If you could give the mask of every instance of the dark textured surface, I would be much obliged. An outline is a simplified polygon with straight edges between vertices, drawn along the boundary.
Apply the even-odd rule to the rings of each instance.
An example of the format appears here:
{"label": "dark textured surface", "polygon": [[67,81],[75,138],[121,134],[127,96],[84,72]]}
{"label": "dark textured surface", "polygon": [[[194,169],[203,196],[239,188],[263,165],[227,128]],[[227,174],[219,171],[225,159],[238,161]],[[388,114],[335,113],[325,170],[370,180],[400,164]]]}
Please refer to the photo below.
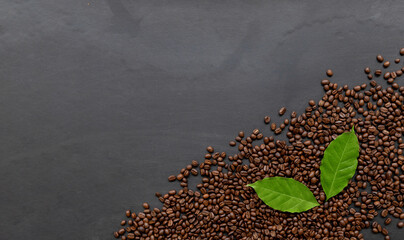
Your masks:
{"label": "dark textured surface", "polygon": [[[206,145],[212,144],[219,151],[229,151],[228,143],[239,130],[250,131],[257,126],[269,134],[268,127],[263,125],[263,117],[268,114],[279,122],[276,113],[281,106],[288,107],[287,117],[293,109],[301,114],[309,98],[319,99],[323,93],[319,81],[325,77],[326,68],[332,68],[335,74],[332,81],[353,86],[367,81],[362,69],[367,65],[376,66],[375,54],[380,53],[392,61],[404,43],[404,6],[401,1],[337,1],[326,3],[322,1],[194,1],[143,1],[121,0],[91,1],[18,0],[0,2],[0,239],[26,239],[39,240],[62,239],[111,239],[127,208],[139,210],[143,201],[151,202],[152,207],[160,206],[154,195],[155,191],[166,192],[177,185],[167,183],[167,176],[175,173],[194,159],[202,159]],[[391,227],[392,239],[399,239],[403,232]],[[381,235],[366,234],[367,239],[382,239]]]}

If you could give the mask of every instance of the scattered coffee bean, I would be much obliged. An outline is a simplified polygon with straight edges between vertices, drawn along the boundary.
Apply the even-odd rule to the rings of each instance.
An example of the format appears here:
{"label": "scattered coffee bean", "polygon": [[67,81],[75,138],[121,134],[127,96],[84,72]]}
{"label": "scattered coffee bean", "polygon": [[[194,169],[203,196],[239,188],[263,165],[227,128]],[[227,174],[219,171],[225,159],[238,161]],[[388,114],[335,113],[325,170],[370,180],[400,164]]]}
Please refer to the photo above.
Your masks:
{"label": "scattered coffee bean", "polygon": [[378,56],[376,57],[378,62],[383,62],[384,60],[384,58],[379,54],[380,55],[376,55]]}
{"label": "scattered coffee bean", "polygon": [[285,114],[286,110],[285,106],[284,108],[283,106],[279,111],[279,115],[281,116]]}
{"label": "scattered coffee bean", "polygon": [[382,71],[380,70],[376,70],[375,73],[376,76],[380,76],[382,73]]}
{"label": "scattered coffee bean", "polygon": [[332,75],[333,77],[333,71],[330,69],[329,68],[326,72],[327,76],[331,77]]}
{"label": "scattered coffee bean", "polygon": [[234,141],[230,141],[229,144],[231,146],[236,146],[236,142]]}
{"label": "scattered coffee bean", "polygon": [[402,221],[398,222],[397,226],[400,228],[403,228],[404,226],[404,222],[400,222]]}
{"label": "scattered coffee bean", "polygon": [[370,68],[368,67],[367,66],[364,70],[365,73],[368,74],[371,72]]}
{"label": "scattered coffee bean", "polygon": [[131,211],[129,210],[128,209],[125,213],[126,217],[130,217],[131,215]]}
{"label": "scattered coffee bean", "polygon": [[175,181],[177,177],[175,175],[171,175],[168,177],[168,181],[173,182],[171,181]]}
{"label": "scattered coffee bean", "polygon": [[264,119],[265,124],[269,124],[271,120],[272,119],[268,116],[265,116]]}
{"label": "scattered coffee bean", "polygon": [[390,62],[388,61],[387,61],[383,63],[383,67],[387,68],[388,67],[390,66]]}
{"label": "scattered coffee bean", "polygon": [[400,59],[398,58],[394,60],[397,65],[400,61]]}
{"label": "scattered coffee bean", "polygon": [[400,51],[400,55],[404,55],[404,48],[401,48]]}

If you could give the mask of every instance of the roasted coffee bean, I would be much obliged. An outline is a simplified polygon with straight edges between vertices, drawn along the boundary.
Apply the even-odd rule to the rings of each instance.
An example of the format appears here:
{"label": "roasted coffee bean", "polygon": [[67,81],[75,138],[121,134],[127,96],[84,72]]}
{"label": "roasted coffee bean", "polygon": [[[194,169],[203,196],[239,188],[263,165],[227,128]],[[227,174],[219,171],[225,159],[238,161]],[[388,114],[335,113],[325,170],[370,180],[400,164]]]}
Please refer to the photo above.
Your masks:
{"label": "roasted coffee bean", "polygon": [[376,58],[378,62],[383,62],[384,60],[384,59],[379,53],[379,56],[378,54]]}
{"label": "roasted coffee bean", "polygon": [[126,217],[130,217],[131,215],[131,211],[129,210],[128,209],[125,213]]}
{"label": "roasted coffee bean", "polygon": [[392,221],[392,219],[390,218],[386,218],[386,220],[384,222],[385,225],[389,225]]}
{"label": "roasted coffee bean", "polygon": [[398,58],[394,60],[397,65],[400,61],[400,59]]}
{"label": "roasted coffee bean", "polygon": [[400,51],[400,55],[404,55],[404,48],[401,48]]}
{"label": "roasted coffee bean", "polygon": [[213,147],[209,146],[205,149],[210,153],[213,153],[214,151]]}
{"label": "roasted coffee bean", "polygon": [[371,72],[370,68],[368,67],[367,66],[364,70],[365,73],[368,74]]}
{"label": "roasted coffee bean", "polygon": [[382,73],[382,71],[380,70],[376,70],[374,74],[377,76],[380,76]]}
{"label": "roasted coffee bean", "polygon": [[331,77],[332,75],[333,77],[333,71],[330,69],[329,68],[326,72],[327,76]]}
{"label": "roasted coffee bean", "polygon": [[178,178],[174,175],[170,175],[168,178],[168,182],[169,180],[171,182],[176,180]]}
{"label": "roasted coffee bean", "polygon": [[279,111],[279,115],[281,116],[285,114],[286,110],[285,106],[284,108],[283,106]]}
{"label": "roasted coffee bean", "polygon": [[367,76],[370,81],[373,77],[373,75],[372,74],[368,74]]}
{"label": "roasted coffee bean", "polygon": [[149,209],[150,207],[148,203],[143,203],[143,205],[142,205],[144,209]]}
{"label": "roasted coffee bean", "polygon": [[231,146],[236,146],[236,142],[234,141],[230,141],[229,144]]}
{"label": "roasted coffee bean", "polygon": [[264,119],[265,124],[269,124],[271,120],[272,119],[268,116],[265,116]]}
{"label": "roasted coffee bean", "polygon": [[404,227],[404,222],[400,222],[402,221],[398,222],[397,227],[402,228]]}
{"label": "roasted coffee bean", "polygon": [[383,63],[383,67],[387,68],[388,67],[390,66],[390,62],[388,61],[387,61]]}

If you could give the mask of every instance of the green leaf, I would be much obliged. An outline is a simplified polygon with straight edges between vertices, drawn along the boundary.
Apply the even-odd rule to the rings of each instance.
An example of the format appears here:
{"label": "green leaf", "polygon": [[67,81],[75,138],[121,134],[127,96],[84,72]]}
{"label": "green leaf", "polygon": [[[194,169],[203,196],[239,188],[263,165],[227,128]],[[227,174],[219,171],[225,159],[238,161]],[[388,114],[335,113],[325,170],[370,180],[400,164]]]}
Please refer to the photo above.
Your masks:
{"label": "green leaf", "polygon": [[310,190],[303,184],[297,181],[292,178],[274,177],[270,177],[256,182],[252,184],[248,184],[248,186],[253,187],[256,192],[261,200],[266,204],[274,209],[286,212],[301,212],[306,211],[314,207],[319,205],[316,199]]}
{"label": "green leaf", "polygon": [[358,140],[355,134],[354,127],[350,132],[346,132],[337,137],[336,139],[331,142],[325,151],[324,156],[322,160],[320,168],[321,174],[320,178],[322,186],[328,199],[336,195],[342,191],[348,184],[349,180],[354,176],[358,163],[357,159],[359,155],[359,145]]}

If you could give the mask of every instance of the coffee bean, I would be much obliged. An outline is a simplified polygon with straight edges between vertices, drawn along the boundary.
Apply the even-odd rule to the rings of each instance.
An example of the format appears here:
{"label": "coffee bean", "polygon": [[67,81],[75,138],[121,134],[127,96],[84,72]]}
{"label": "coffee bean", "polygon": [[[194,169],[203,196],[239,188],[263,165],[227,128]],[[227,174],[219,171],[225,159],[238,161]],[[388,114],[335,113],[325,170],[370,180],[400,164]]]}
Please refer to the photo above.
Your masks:
{"label": "coffee bean", "polygon": [[323,85],[329,85],[330,83],[330,81],[326,79],[324,80],[322,80],[321,83]]}
{"label": "coffee bean", "polygon": [[213,147],[209,146],[205,149],[210,153],[213,153],[214,151]]}
{"label": "coffee bean", "polygon": [[386,218],[385,222],[384,220],[385,225],[389,225],[392,221],[392,219],[390,218]]}
{"label": "coffee bean", "polygon": [[367,76],[370,81],[373,77],[373,75],[372,74],[368,74]]}
{"label": "coffee bean", "polygon": [[367,66],[364,70],[365,73],[368,74],[371,72],[370,68],[368,67]]}
{"label": "coffee bean", "polygon": [[329,68],[326,72],[327,76],[331,77],[332,75],[333,77],[333,71],[330,69]]}
{"label": "coffee bean", "polygon": [[397,227],[402,228],[404,227],[404,222],[400,222],[402,221],[398,222]]}
{"label": "coffee bean", "polygon": [[230,141],[229,144],[231,146],[235,146],[236,144],[236,142],[234,141]]}
{"label": "coffee bean", "polygon": [[142,205],[144,209],[149,209],[150,208],[148,203],[143,203],[143,205]]}
{"label": "coffee bean", "polygon": [[175,175],[171,175],[168,177],[168,181],[173,182],[171,181],[175,181],[177,177]]}
{"label": "coffee bean", "polygon": [[400,58],[399,60],[398,58],[394,60],[397,65],[400,61]]}
{"label": "coffee bean", "polygon": [[131,215],[131,211],[129,210],[128,209],[125,213],[126,217],[130,217]]}
{"label": "coffee bean", "polygon": [[268,116],[265,116],[264,120],[265,124],[269,124],[271,120],[272,119]]}
{"label": "coffee bean", "polygon": [[404,48],[401,48],[400,51],[400,55],[404,55]]}
{"label": "coffee bean", "polygon": [[376,70],[375,73],[376,76],[380,76],[382,73],[382,71],[380,70]]}
{"label": "coffee bean", "polygon": [[184,178],[184,175],[182,174],[178,174],[176,177],[177,180],[180,181]]}
{"label": "coffee bean", "polygon": [[387,61],[383,63],[383,66],[386,68],[390,66],[390,62],[388,61]]}
{"label": "coffee bean", "polygon": [[125,219],[124,221],[123,219],[120,224],[122,226],[124,226],[126,223]]}
{"label": "coffee bean", "polygon": [[283,106],[279,111],[279,115],[281,116],[285,114],[286,110],[285,106],[284,108]]}
{"label": "coffee bean", "polygon": [[376,57],[378,62],[383,62],[384,60],[384,58],[379,54],[380,55],[376,55],[378,56]]}

